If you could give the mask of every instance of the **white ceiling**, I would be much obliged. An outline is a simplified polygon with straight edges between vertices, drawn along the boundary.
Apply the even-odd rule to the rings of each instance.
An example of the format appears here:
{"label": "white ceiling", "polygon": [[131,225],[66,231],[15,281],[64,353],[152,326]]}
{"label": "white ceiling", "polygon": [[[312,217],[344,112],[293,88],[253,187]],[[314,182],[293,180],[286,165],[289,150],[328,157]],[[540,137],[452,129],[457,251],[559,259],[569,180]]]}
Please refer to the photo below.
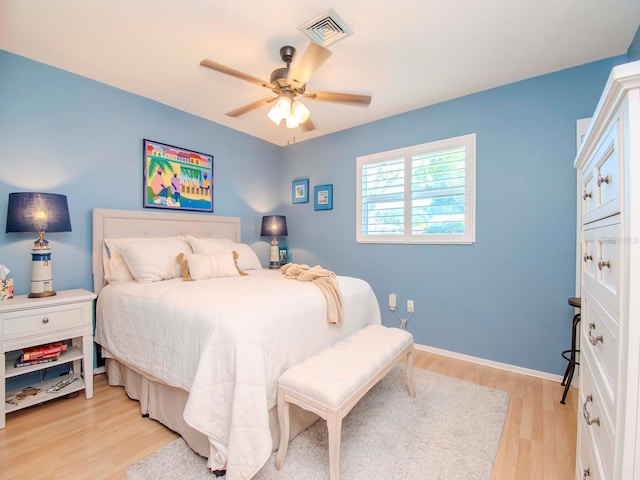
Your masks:
{"label": "white ceiling", "polygon": [[[320,0],[0,0],[0,48],[104,83],[155,100],[278,145],[298,142],[500,85],[625,53],[640,23],[640,0],[334,0],[333,4]],[[267,81],[272,70],[285,66],[278,55],[281,45],[293,45],[302,54],[309,41],[297,28],[332,8],[345,22],[354,34],[328,47],[333,55],[318,69],[306,86],[309,90],[367,94],[373,96],[369,108],[305,100],[317,129],[307,133],[276,126],[267,118],[268,105],[236,118],[226,117],[224,113],[274,94],[265,88],[198,66],[204,57]]]}

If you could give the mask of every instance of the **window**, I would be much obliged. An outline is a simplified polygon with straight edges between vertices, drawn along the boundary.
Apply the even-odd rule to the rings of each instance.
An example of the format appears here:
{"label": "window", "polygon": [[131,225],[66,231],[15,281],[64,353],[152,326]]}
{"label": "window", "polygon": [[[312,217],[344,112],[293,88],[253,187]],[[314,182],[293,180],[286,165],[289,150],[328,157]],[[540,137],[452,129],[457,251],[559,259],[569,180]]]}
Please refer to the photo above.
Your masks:
{"label": "window", "polygon": [[463,136],[357,158],[357,224],[356,241],[362,243],[457,243],[467,244],[475,242],[475,134]]}

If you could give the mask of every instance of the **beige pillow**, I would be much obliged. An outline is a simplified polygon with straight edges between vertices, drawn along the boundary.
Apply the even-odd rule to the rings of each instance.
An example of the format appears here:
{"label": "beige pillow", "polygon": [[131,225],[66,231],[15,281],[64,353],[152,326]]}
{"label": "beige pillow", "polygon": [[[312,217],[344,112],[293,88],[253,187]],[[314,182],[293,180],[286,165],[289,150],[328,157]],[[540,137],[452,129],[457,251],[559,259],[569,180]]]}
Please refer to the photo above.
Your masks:
{"label": "beige pillow", "polygon": [[254,250],[249,245],[242,243],[234,243],[220,242],[219,239],[197,238],[193,237],[188,240],[195,254],[205,254],[220,253],[234,251],[238,252],[238,268],[243,271],[263,268]]}
{"label": "beige pillow", "polygon": [[196,280],[200,280],[214,278],[240,276],[240,273],[236,265],[232,252],[225,252],[223,253],[203,254],[187,253],[185,256],[188,266],[190,277]]}

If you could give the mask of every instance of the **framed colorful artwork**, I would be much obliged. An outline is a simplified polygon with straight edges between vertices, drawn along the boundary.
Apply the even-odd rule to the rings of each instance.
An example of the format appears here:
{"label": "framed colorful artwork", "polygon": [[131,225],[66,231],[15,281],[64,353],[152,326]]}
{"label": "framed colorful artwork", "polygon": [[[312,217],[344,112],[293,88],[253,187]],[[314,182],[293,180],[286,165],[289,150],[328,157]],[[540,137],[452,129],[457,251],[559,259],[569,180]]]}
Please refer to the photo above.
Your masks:
{"label": "framed colorful artwork", "polygon": [[145,139],[143,143],[143,207],[213,212],[213,168],[214,156]]}
{"label": "framed colorful artwork", "polygon": [[292,185],[292,204],[301,203],[309,203],[309,179],[299,179],[297,180],[293,180]]}
{"label": "framed colorful artwork", "polygon": [[331,210],[333,207],[333,184],[328,184],[324,185],[315,186],[314,191],[314,210]]}

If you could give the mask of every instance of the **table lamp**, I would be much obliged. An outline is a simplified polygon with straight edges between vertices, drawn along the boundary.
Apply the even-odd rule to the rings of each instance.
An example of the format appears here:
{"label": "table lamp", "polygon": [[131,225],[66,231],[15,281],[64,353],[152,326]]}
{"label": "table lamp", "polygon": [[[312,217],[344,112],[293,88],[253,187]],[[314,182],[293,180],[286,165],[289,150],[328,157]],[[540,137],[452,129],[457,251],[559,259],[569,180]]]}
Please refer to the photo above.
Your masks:
{"label": "table lamp", "polygon": [[44,232],[72,232],[66,195],[46,193],[20,192],[9,194],[6,230],[7,233],[14,232],[18,233],[37,232],[39,236],[35,242],[32,251],[31,284],[29,298],[45,297],[57,295],[53,288],[51,254],[49,243],[44,237]]}
{"label": "table lamp", "polygon": [[271,215],[269,216],[263,216],[262,221],[261,236],[271,236],[272,238],[271,243],[269,268],[280,268],[280,265],[277,236],[287,236],[287,232],[286,217],[281,215]]}

